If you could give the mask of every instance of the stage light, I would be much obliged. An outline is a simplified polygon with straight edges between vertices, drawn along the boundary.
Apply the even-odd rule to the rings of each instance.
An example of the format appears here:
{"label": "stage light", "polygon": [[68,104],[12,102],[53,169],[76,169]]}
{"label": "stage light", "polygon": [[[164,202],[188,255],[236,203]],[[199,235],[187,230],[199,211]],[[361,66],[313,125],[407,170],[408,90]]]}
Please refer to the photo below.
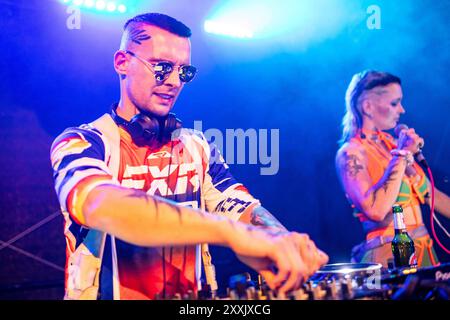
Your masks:
{"label": "stage light", "polygon": [[107,5],[107,11],[112,12],[116,10],[116,4],[115,4],[111,2],[110,1]]}
{"label": "stage light", "polygon": [[104,10],[106,6],[106,5],[105,1],[99,0],[101,1],[97,1],[96,4],[96,9],[99,10]]}
{"label": "stage light", "polygon": [[239,38],[253,38],[253,33],[248,27],[240,26],[235,24],[227,23],[216,21],[206,20],[204,24],[204,30],[209,33],[221,35],[230,37]]}
{"label": "stage light", "polygon": [[90,8],[94,7],[95,3],[94,0],[85,0],[84,2],[84,6],[88,8]]}
{"label": "stage light", "polygon": [[87,11],[96,12],[104,14],[119,14],[127,12],[130,8],[125,5],[124,2],[128,4],[131,1],[123,0],[112,0],[108,1],[102,0],[58,0],[62,3],[68,6],[73,5],[78,7],[82,10]]}
{"label": "stage light", "polygon": [[262,39],[269,39],[290,44],[309,43],[322,40],[338,33],[353,16],[347,13],[356,11],[355,6],[352,2],[343,0],[316,0],[312,1],[286,0],[281,1],[271,0],[230,0],[226,1],[219,1],[208,15],[204,25],[205,32],[231,37],[257,40]]}
{"label": "stage light", "polygon": [[125,13],[127,9],[125,5],[121,4],[119,6],[118,4],[117,10],[122,13]]}

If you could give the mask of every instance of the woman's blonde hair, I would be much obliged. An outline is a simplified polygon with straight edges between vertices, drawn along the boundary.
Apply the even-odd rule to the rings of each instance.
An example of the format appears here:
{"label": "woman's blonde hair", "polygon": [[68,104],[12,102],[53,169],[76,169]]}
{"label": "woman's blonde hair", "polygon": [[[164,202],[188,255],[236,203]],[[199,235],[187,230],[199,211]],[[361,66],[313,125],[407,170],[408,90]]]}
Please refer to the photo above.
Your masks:
{"label": "woman's blonde hair", "polygon": [[366,70],[354,75],[351,80],[346,92],[345,99],[346,112],[343,118],[342,123],[343,131],[341,140],[339,142],[341,145],[348,141],[355,136],[358,131],[362,126],[363,117],[362,116],[363,111],[361,110],[360,101],[363,92],[371,90],[376,87],[383,86],[393,83],[397,83],[401,86],[401,80],[400,78],[389,73],[372,70]]}

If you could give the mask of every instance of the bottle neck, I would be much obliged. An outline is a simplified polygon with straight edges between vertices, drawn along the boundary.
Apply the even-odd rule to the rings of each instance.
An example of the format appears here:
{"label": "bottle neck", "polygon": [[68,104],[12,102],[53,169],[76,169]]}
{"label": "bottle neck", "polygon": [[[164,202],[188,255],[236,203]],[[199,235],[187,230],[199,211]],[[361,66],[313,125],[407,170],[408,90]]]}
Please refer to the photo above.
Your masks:
{"label": "bottle neck", "polygon": [[404,222],[403,213],[401,212],[394,212],[394,222],[395,234],[400,233],[407,230]]}

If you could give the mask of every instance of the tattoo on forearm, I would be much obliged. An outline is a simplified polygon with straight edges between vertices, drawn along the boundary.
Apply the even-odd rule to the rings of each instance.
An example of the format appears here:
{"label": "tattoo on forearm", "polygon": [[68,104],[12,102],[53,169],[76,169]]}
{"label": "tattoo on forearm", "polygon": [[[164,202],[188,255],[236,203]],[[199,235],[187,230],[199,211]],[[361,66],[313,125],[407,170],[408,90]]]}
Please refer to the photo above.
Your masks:
{"label": "tattoo on forearm", "polygon": [[376,195],[378,191],[379,190],[375,190],[372,194],[372,202],[371,207],[374,207],[376,200]]}
{"label": "tattoo on forearm", "polygon": [[[135,198],[144,199],[148,205],[149,201],[150,202],[155,206],[155,212],[156,220],[160,219],[159,218],[160,209],[159,206],[158,201],[154,198],[150,196],[143,191],[139,190],[130,190],[130,193],[126,195],[130,198]],[[172,205],[168,204],[168,205],[173,206],[175,210],[179,216],[180,224],[181,222],[181,210],[179,207]]]}
{"label": "tattoo on forearm", "polygon": [[145,30],[132,30],[130,33],[130,35],[131,41],[135,42],[137,44],[141,45],[143,40],[144,41],[150,39],[152,37],[145,33]]}
{"label": "tattoo on forearm", "polygon": [[360,162],[360,160],[356,155],[350,154],[345,153],[344,157],[345,161],[344,167],[345,171],[351,178],[355,178],[358,174],[360,171],[364,169],[363,165]]}
{"label": "tattoo on forearm", "polygon": [[150,197],[143,191],[134,189],[135,190],[130,190],[130,193],[127,194],[127,197],[134,198],[140,198],[146,200],[147,204],[148,203],[150,199],[151,200],[155,202],[156,202],[155,199],[154,199]]}
{"label": "tattoo on forearm", "polygon": [[387,179],[384,183],[383,186],[383,188],[385,191],[386,192],[388,188],[388,185],[396,179],[396,176],[398,172],[398,170],[392,170]]}
{"label": "tattoo on forearm", "polygon": [[178,215],[179,219],[180,226],[182,223],[182,214],[181,209],[180,207],[175,205],[174,208],[176,211]]}
{"label": "tattoo on forearm", "polygon": [[257,226],[269,227],[273,227],[281,229],[285,229],[283,225],[271,214],[266,209],[262,208],[257,208],[259,209],[254,209],[251,214],[251,224]]}
{"label": "tattoo on forearm", "polygon": [[372,207],[373,207],[376,201],[377,194],[380,190],[384,190],[385,193],[387,193],[390,183],[394,181],[398,172],[398,170],[392,170],[389,174],[386,180],[382,183],[380,187],[375,190],[372,195]]}

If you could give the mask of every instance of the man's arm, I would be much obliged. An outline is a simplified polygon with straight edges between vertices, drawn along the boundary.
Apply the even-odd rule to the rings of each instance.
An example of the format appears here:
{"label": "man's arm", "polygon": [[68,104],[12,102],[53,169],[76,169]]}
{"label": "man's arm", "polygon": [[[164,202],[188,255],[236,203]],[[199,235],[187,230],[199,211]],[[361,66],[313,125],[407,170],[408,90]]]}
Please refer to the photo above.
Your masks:
{"label": "man's arm", "polygon": [[[326,255],[322,253],[309,243],[305,237],[296,233],[288,233],[278,236],[266,232],[262,229],[251,226],[222,217],[211,215],[186,207],[179,206],[164,199],[151,196],[142,191],[129,189],[118,186],[105,184],[96,187],[88,193],[82,208],[84,222],[88,227],[103,231],[131,243],[142,246],[157,246],[194,244],[207,242],[212,244],[228,246],[238,255],[239,259],[263,275],[272,289],[278,289],[282,292],[298,288],[303,281],[328,259]],[[277,266],[278,272],[274,273],[271,269],[271,265]]]}
{"label": "man's arm", "polygon": [[155,246],[193,244],[207,242],[219,245],[229,245],[227,235],[237,229],[237,224],[229,220],[211,215],[186,207],[179,206],[167,200],[147,195],[144,191],[130,189],[118,186],[104,184],[96,187],[88,195],[83,205],[84,223],[87,227],[93,228],[114,235],[123,240],[141,246]]}

